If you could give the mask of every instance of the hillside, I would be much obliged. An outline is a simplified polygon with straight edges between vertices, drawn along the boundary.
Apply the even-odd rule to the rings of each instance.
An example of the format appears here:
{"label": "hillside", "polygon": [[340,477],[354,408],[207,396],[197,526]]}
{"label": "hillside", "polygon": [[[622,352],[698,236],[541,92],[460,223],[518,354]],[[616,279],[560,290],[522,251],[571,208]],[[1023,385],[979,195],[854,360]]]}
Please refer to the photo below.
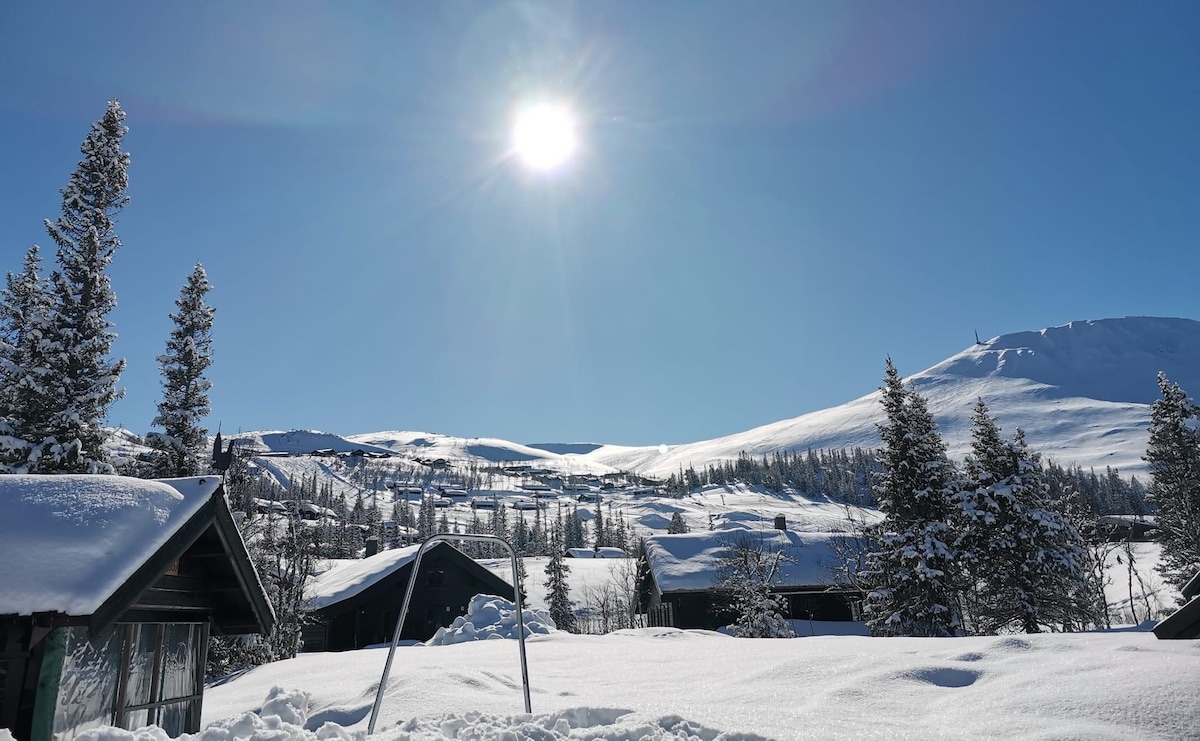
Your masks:
{"label": "hillside", "polygon": [[[1034,332],[1009,333],[970,347],[933,367],[907,377],[926,397],[954,457],[961,457],[969,447],[970,412],[977,398],[984,398],[1006,432],[1023,427],[1032,446],[1058,461],[1102,469],[1108,465],[1127,473],[1142,473],[1145,467],[1141,457],[1145,447],[1150,404],[1157,398],[1156,373],[1161,370],[1194,394],[1200,387],[1200,322],[1188,319],[1133,317],[1075,322]],[[878,446],[875,425],[882,420],[877,391],[847,403],[714,440],[664,447],[602,446],[582,457],[587,460],[650,475],[667,475],[689,465],[700,467],[714,461],[736,458],[742,451],[757,456],[785,450]]]}

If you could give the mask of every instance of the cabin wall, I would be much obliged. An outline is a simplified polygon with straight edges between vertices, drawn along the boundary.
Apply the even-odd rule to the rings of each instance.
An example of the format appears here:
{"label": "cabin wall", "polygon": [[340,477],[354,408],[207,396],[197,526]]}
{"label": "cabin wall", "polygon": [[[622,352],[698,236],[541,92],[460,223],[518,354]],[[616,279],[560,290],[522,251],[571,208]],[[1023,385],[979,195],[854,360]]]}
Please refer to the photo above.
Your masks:
{"label": "cabin wall", "polygon": [[[651,606],[670,602],[674,613],[675,627],[683,629],[701,629],[714,630],[733,623],[738,615],[728,607],[723,596],[715,591],[702,592],[668,592],[651,601]],[[857,619],[851,599],[846,595],[834,592],[802,592],[798,593],[778,593],[785,618],[798,620],[849,621]]]}
{"label": "cabin wall", "polygon": [[[29,619],[0,622],[0,727],[10,729],[18,739],[30,739],[31,724],[43,654],[42,641],[48,629],[35,628]],[[35,630],[39,632],[38,638],[34,636]]]}

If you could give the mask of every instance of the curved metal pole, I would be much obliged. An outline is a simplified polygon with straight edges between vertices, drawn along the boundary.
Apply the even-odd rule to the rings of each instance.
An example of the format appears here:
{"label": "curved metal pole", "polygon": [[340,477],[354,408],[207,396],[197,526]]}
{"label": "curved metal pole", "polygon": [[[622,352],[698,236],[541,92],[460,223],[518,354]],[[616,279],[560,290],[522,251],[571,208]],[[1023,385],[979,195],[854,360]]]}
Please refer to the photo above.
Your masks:
{"label": "curved metal pole", "polygon": [[422,557],[431,545],[441,541],[464,540],[490,543],[501,546],[508,551],[512,568],[516,610],[518,618],[518,639],[525,712],[531,713],[530,694],[525,643],[525,631],[523,619],[523,608],[518,573],[517,556],[515,551],[509,543],[494,535],[437,533],[427,538],[418,549],[409,578],[401,610],[394,631],[388,655],[375,698],[368,727],[368,735],[374,733],[385,689],[389,678],[394,656],[409,607],[414,586]]}

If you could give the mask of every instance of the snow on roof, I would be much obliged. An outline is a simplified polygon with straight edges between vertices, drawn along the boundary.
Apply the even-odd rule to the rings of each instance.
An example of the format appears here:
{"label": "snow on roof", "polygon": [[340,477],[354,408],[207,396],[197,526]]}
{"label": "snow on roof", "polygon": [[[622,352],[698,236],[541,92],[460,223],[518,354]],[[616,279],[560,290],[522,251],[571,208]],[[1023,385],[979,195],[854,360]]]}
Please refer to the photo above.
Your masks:
{"label": "snow on roof", "polygon": [[217,476],[157,481],[102,475],[0,475],[0,562],[5,572],[0,584],[0,614],[27,615],[38,612],[56,612],[78,616],[91,615],[202,507],[222,482]]}
{"label": "snow on roof", "polygon": [[628,558],[630,555],[620,548],[612,547],[602,547],[598,549],[586,548],[573,548],[567,549],[567,553],[574,558]]}
{"label": "snow on roof", "polygon": [[413,561],[420,546],[412,546],[384,551],[363,559],[329,559],[326,570],[312,577],[305,590],[309,610],[319,610],[355,596]]}
{"label": "snow on roof", "polygon": [[773,584],[777,587],[809,587],[834,585],[837,570],[843,560],[836,551],[837,541],[847,539],[844,535],[831,533],[798,532],[787,530],[754,530],[737,527],[727,529],[680,534],[652,536],[645,541],[648,564],[660,591],[667,592],[711,589],[717,585],[722,550],[743,537],[756,544],[761,543],[765,551],[783,550],[786,558],[780,566]]}

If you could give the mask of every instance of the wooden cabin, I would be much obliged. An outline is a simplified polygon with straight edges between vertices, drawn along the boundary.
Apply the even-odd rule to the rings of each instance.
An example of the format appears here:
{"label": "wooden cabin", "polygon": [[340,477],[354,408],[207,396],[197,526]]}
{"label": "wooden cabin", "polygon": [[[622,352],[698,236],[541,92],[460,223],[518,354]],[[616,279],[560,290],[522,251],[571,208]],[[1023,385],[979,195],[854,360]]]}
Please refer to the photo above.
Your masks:
{"label": "wooden cabin", "polygon": [[0,475],[0,727],[9,728],[19,741],[67,741],[87,729],[109,724],[130,729],[156,723],[173,736],[199,730],[209,634],[269,633],[274,615],[228,507],[219,476],[153,481],[114,476],[74,475]]}
{"label": "wooden cabin", "polygon": [[793,532],[786,529],[786,522],[777,522],[777,528],[765,530],[732,529],[669,535],[652,536],[646,540],[647,577],[644,587],[643,601],[648,611],[672,614],[673,627],[713,629],[734,623],[736,617],[720,587],[721,555],[738,538],[758,544],[768,553],[782,551],[784,556],[770,589],[780,599],[785,619],[840,623],[860,621],[859,606],[864,595],[859,591],[836,583],[836,568],[841,561],[834,540],[844,536],[828,533]]}
{"label": "wooden cabin", "polygon": [[[379,552],[362,559],[339,559],[327,561],[325,570],[310,579],[305,593],[311,622],[303,628],[303,651],[342,651],[391,642],[419,545]],[[401,635],[403,639],[426,641],[441,627],[449,626],[456,616],[465,615],[471,598],[478,594],[497,595],[509,600],[515,600],[514,587],[447,543],[439,542],[432,546],[423,556],[409,611]]]}

